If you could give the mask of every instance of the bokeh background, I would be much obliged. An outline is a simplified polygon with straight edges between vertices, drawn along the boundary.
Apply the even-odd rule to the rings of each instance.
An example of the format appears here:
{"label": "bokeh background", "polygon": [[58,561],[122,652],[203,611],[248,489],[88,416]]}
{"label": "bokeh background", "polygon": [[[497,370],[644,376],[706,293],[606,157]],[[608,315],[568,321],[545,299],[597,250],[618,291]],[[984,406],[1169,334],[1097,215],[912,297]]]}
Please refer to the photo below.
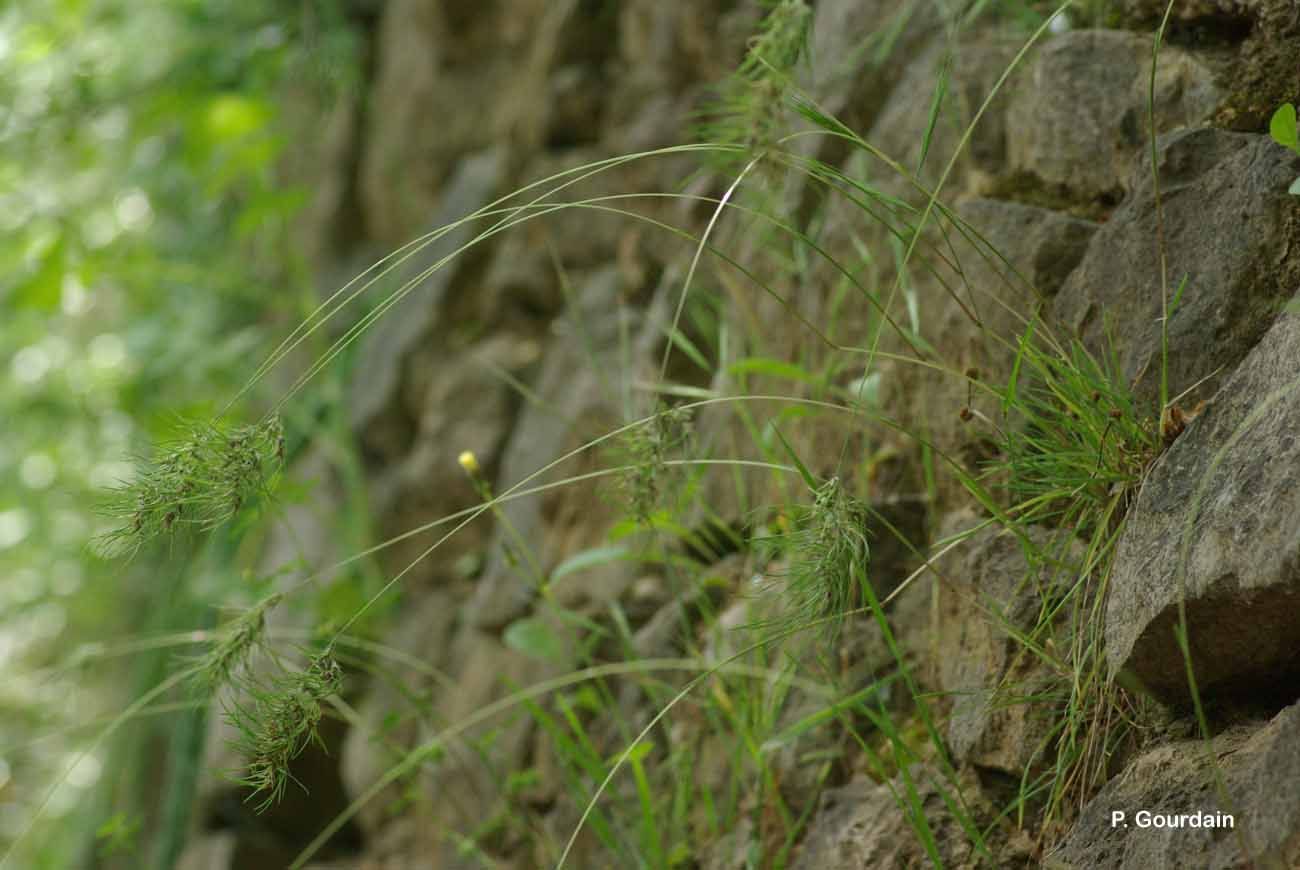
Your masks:
{"label": "bokeh background", "polygon": [[[107,721],[176,663],[176,651],[123,648],[122,639],[152,638],[214,624],[219,608],[253,594],[237,567],[238,532],[206,544],[181,539],[126,560],[105,560],[90,543],[110,522],[96,510],[108,490],[133,476],[133,459],[175,431],[177,418],[209,418],[234,396],[277,331],[315,305],[311,266],[294,226],[315,195],[301,171],[302,141],[317,134],[313,120],[358,88],[362,30],[338,2],[21,0],[0,8],[0,584],[0,844],[22,834],[51,784]],[[185,816],[193,783],[174,763],[201,731],[196,705],[170,698],[171,711],[159,711],[91,750],[49,798],[43,818],[13,860],[12,867],[82,868],[116,852],[132,855],[127,866],[170,866],[182,843],[160,835],[159,808]],[[330,428],[324,410],[292,436]],[[314,386],[322,409],[328,406],[329,382]],[[312,108],[294,118],[285,103]],[[258,405],[256,391],[235,413]]]}

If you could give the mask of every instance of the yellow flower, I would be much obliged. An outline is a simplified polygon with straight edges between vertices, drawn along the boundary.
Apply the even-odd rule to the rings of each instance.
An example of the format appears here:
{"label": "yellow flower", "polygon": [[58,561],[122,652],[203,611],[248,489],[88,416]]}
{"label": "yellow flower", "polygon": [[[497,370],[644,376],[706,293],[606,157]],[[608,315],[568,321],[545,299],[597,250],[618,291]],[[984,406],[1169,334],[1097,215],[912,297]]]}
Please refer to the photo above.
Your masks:
{"label": "yellow flower", "polygon": [[458,458],[458,463],[469,475],[474,476],[479,472],[480,467],[475,454],[471,451],[466,450],[461,453]]}

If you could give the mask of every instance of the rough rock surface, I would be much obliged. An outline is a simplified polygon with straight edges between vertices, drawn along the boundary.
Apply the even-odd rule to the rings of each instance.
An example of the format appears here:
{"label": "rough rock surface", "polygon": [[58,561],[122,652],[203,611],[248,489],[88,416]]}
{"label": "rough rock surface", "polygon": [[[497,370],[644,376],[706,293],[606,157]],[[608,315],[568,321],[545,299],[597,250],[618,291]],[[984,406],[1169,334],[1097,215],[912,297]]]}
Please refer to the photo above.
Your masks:
{"label": "rough rock surface", "polygon": [[[1062,190],[1079,199],[1117,201],[1131,184],[1131,177],[1147,150],[1149,79],[1152,50],[1151,37],[1121,31],[1089,30],[1066,33],[1047,42],[1036,56],[1011,101],[1007,121],[1010,170],[1035,178],[1051,190]],[[1155,112],[1158,132],[1197,125],[1213,114],[1220,96],[1209,70],[1186,52],[1165,46],[1157,68]]]}
{"label": "rough rock surface", "polygon": [[[1170,134],[1159,142],[1160,191],[1169,292],[1172,297],[1185,277],[1186,286],[1168,324],[1170,397],[1197,386],[1191,400],[1210,397],[1222,378],[1260,338],[1300,279],[1294,247],[1300,244],[1300,222],[1285,189],[1300,168],[1300,161],[1264,136],[1237,134],[1207,128]],[[1124,375],[1148,400],[1158,396],[1160,380],[1161,257],[1155,193],[1149,177],[1135,182],[1133,193],[1094,236],[1083,259],[1056,297],[1053,312],[1072,334],[1079,334],[1097,355],[1113,347]]]}
{"label": "rough rock surface", "polygon": [[947,725],[946,739],[955,759],[1015,776],[1047,755],[1051,700],[1045,700],[1057,681],[1036,657],[1013,639],[1031,633],[1040,614],[1040,591],[1069,584],[1074,579],[1073,566],[1054,559],[1063,544],[1059,535],[1038,527],[1030,533],[1032,563],[1026,554],[1026,545],[1014,537],[991,529],[979,533],[955,556],[939,561],[937,570],[943,582],[939,671],[942,690],[950,696],[952,706]]}
{"label": "rough rock surface", "polygon": [[1132,510],[1118,548],[1107,615],[1107,651],[1112,667],[1129,671],[1161,699],[1182,703],[1187,699],[1186,667],[1176,639],[1180,594],[1185,600],[1189,639],[1198,688],[1206,697],[1263,692],[1290,699],[1300,692],[1300,448],[1300,316],[1285,313],[1224,384],[1212,402],[1155,465]]}
{"label": "rough rock surface", "polygon": [[[872,867],[917,868],[934,865],[910,824],[897,798],[905,788],[901,777],[890,783],[874,783],[866,777],[858,777],[844,786],[824,792],[813,822],[791,867],[795,870],[856,870]],[[951,789],[950,785],[939,786],[934,773],[918,763],[909,770],[908,776],[915,784],[918,800],[931,831],[944,867],[972,868],[980,865],[974,849],[957,819],[949,812],[942,796],[942,789]]]}
{"label": "rough rock surface", "polygon": [[[1043,865],[1050,870],[1138,870],[1166,867],[1211,868],[1215,870],[1286,870],[1300,865],[1300,754],[1300,705],[1289,706],[1267,722],[1239,725],[1215,737],[1211,765],[1204,740],[1181,740],[1152,749],[1134,760],[1086,806],[1072,832]],[[1165,817],[1200,813],[1233,815],[1234,827],[1139,827],[1141,811]],[[1111,824],[1114,812],[1124,812],[1125,823]]]}

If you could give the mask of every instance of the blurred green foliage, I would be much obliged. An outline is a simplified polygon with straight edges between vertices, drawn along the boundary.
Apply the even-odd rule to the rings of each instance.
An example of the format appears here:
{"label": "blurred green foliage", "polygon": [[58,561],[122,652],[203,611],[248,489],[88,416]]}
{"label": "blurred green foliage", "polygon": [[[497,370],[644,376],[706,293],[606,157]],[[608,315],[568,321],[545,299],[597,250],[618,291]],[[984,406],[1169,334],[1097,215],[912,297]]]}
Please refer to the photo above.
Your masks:
{"label": "blurred green foliage", "polygon": [[[131,456],[166,434],[177,416],[211,417],[237,389],[266,345],[265,325],[298,318],[310,293],[306,266],[293,254],[292,220],[307,201],[306,190],[286,182],[285,147],[298,134],[281,119],[288,85],[324,105],[354,85],[356,43],[338,8],[330,3],[244,0],[21,0],[0,6],[0,427],[0,777],[0,853],[23,829],[53,776],[68,763],[83,734],[68,730],[124,702],[75,671],[48,671],[83,643],[169,628],[170,616],[220,602],[221,590],[204,586],[202,597],[184,574],[212,566],[214,557],[160,560],[146,553],[126,564],[98,561],[86,545],[108,522],[94,511],[105,489],[132,475]],[[89,814],[85,797],[106,776],[105,757],[91,757],[77,767],[46,810],[48,830],[35,831],[10,866],[81,867],[96,848],[132,854],[137,809],[115,797]],[[72,837],[52,833],[80,817]],[[163,847],[151,864],[171,862]],[[144,681],[153,665],[131,672]],[[138,854],[127,865],[147,866]]]}

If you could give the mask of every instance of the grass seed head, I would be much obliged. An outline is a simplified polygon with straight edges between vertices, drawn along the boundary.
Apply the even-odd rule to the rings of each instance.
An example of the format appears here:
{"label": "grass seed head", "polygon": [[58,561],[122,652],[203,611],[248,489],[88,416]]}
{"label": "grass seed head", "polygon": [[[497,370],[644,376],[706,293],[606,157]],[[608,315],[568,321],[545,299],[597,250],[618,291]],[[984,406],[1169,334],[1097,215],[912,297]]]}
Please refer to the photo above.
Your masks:
{"label": "grass seed head", "polygon": [[212,691],[237,679],[252,652],[264,642],[267,612],[278,604],[282,596],[278,593],[269,596],[235,618],[224,628],[210,651],[200,660],[197,680],[205,690]]}
{"label": "grass seed head", "polygon": [[682,467],[667,465],[670,459],[690,452],[694,439],[690,411],[674,407],[663,409],[644,424],[628,431],[616,449],[620,463],[630,466],[622,480],[621,489],[627,512],[646,525],[651,525],[655,514],[661,509],[670,493],[679,492],[683,482]]}
{"label": "grass seed head", "polygon": [[160,447],[153,459],[139,462],[136,478],[113,491],[104,513],[118,521],[118,526],[96,540],[96,548],[105,556],[131,555],[151,540],[189,526],[206,532],[230,519],[260,495],[268,494],[283,464],[283,429],[278,417],[259,424],[234,427],[202,422],[185,423],[179,438]]}
{"label": "grass seed head", "polygon": [[812,504],[799,511],[793,524],[794,530],[787,536],[789,565],[784,574],[784,590],[789,599],[788,618],[801,623],[830,617],[832,634],[838,627],[838,618],[859,604],[860,596],[858,584],[866,578],[870,555],[867,529],[868,511],[862,501],[846,490],[838,478],[832,477],[822,483],[815,492]]}
{"label": "grass seed head", "polygon": [[775,0],[761,24],[758,33],[750,42],[745,57],[737,71],[720,86],[714,104],[705,112],[699,132],[703,141],[743,146],[746,160],[770,149],[788,128],[785,116],[786,98],[795,68],[806,54],[813,10],[802,0]]}
{"label": "grass seed head", "polygon": [[248,800],[261,799],[255,806],[260,813],[281,799],[289,782],[296,781],[290,771],[290,764],[313,742],[320,743],[318,728],[324,701],[339,690],[341,683],[341,669],[328,650],[311,656],[303,671],[276,678],[269,685],[249,683],[244,688],[249,700],[226,707],[226,720],[240,732],[232,746],[247,760],[244,771],[233,778],[237,783],[249,789]]}

